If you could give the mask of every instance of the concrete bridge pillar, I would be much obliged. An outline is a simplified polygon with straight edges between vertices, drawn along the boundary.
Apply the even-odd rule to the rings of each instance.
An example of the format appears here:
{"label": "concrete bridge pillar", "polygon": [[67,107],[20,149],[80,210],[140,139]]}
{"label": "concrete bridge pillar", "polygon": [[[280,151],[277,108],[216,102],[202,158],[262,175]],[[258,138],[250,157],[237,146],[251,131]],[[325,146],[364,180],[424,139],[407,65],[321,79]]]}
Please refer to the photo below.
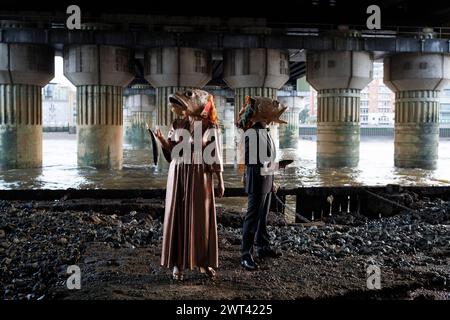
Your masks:
{"label": "concrete bridge pillar", "polygon": [[125,117],[124,121],[125,139],[135,145],[141,146],[150,139],[146,129],[146,123],[152,128],[154,127],[155,117],[155,95],[148,93],[149,89],[149,85],[137,85],[130,88],[130,93],[125,95],[125,107],[127,111],[124,115]]}
{"label": "concrete bridge pillar", "polygon": [[354,167],[358,165],[359,159],[360,125],[360,91],[372,80],[373,66],[370,54],[366,52],[338,51],[334,52],[327,52],[307,53],[307,80],[318,92],[317,135],[317,167]]}
{"label": "concrete bridge pillar", "polygon": [[84,45],[73,45],[65,48],[64,53],[64,74],[77,88],[77,130],[78,152],[78,166],[93,166],[99,168],[121,169],[123,160],[123,88],[129,84],[134,78],[131,62],[132,55],[130,49],[112,46]]}
{"label": "concrete bridge pillar", "polygon": [[436,168],[438,156],[439,132],[439,112],[440,107],[439,98],[440,91],[450,81],[450,56],[442,54],[401,53],[386,57],[384,61],[384,82],[395,94],[395,167],[432,169]]}
{"label": "concrete bridge pillar", "polygon": [[169,95],[175,92],[195,88],[202,88],[212,79],[211,68],[211,57],[208,51],[200,49],[181,47],[168,47],[166,48],[156,48],[150,49],[145,52],[144,66],[145,70],[145,78],[152,86],[156,88],[156,125],[161,126],[169,126],[175,118],[175,115],[168,106],[168,99]]}
{"label": "concrete bridge pillar", "polygon": [[214,95],[215,103],[218,112],[219,122],[222,133],[222,148],[223,146],[222,154],[223,160],[225,165],[234,165],[236,162],[236,156],[235,152],[236,148],[235,135],[234,112],[234,106],[232,103],[228,102],[226,96],[217,95]]}
{"label": "concrete bridge pillar", "polygon": [[235,90],[235,120],[239,111],[244,103],[245,96],[261,96],[268,97],[273,99],[277,99],[277,91],[289,80],[289,57],[287,51],[274,49],[257,48],[255,49],[233,49],[225,51],[224,56],[224,75],[223,79],[229,87]]}
{"label": "concrete bridge pillar", "polygon": [[[224,52],[224,66],[223,79],[228,86],[235,90],[234,113],[234,122],[236,121],[239,112],[245,102],[245,96],[262,96],[277,99],[277,92],[289,79],[289,57],[288,52],[284,50],[260,48],[252,49],[231,49]],[[279,147],[279,138],[278,125],[271,125],[271,135],[276,146]],[[243,158],[242,144],[239,152],[238,159]]]}
{"label": "concrete bridge pillar", "polygon": [[54,76],[54,50],[49,47],[37,45],[17,44],[1,44],[0,45],[0,168],[26,168],[42,166],[42,89]]}
{"label": "concrete bridge pillar", "polygon": [[287,124],[279,126],[280,144],[280,148],[284,149],[291,148],[296,150],[298,146],[299,132],[299,115],[303,108],[304,103],[302,100],[303,98],[295,96],[284,96],[278,97],[278,101],[279,101],[290,108],[285,112],[283,114],[281,118],[287,122]]}
{"label": "concrete bridge pillar", "polygon": [[234,105],[231,103],[226,103],[224,108],[224,112],[223,117],[221,121],[223,130],[223,152],[224,164],[228,165],[232,165],[236,164],[237,159],[236,150],[236,130],[234,120],[235,113],[234,112]]}

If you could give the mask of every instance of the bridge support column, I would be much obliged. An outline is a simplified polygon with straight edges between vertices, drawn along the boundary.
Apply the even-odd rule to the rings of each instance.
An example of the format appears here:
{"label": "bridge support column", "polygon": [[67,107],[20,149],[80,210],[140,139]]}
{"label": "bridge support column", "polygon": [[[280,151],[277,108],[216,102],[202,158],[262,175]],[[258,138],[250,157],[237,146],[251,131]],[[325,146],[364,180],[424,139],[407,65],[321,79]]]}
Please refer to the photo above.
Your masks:
{"label": "bridge support column", "polygon": [[18,44],[0,44],[0,168],[29,168],[42,166],[42,89],[54,76],[54,52],[52,48],[43,46]]}
{"label": "bridge support column", "polygon": [[[259,96],[268,97],[273,99],[277,99],[277,91],[289,80],[289,57],[288,52],[284,50],[259,48],[253,49],[235,49],[227,50],[224,55],[224,80],[230,88],[235,89],[234,114],[234,122],[236,121],[239,112],[245,102],[245,96]],[[279,143],[278,125],[271,125],[271,135],[277,148]],[[243,159],[243,146],[235,146],[238,154],[237,159]]]}
{"label": "bridge support column", "polygon": [[283,125],[279,127],[279,137],[280,148],[285,149],[289,148],[296,150],[298,146],[299,134],[299,116],[302,109],[301,105],[299,103],[301,98],[295,99],[298,97],[292,97],[285,96],[283,97],[278,97],[278,100],[285,105],[289,107],[287,111],[282,114],[281,118],[287,122],[287,125]]}
{"label": "bridge support column", "polygon": [[372,79],[373,64],[369,53],[344,51],[345,52],[331,52],[309,53],[307,57],[307,80],[318,92],[317,135],[317,167],[354,167],[358,165],[359,159],[360,125],[359,121],[360,99],[360,92]]}
{"label": "bridge support column", "polygon": [[[145,52],[144,60],[145,78],[152,86],[156,88],[156,125],[166,137],[170,126],[176,116],[169,108],[168,99],[170,95],[178,91],[184,91],[188,89],[202,88],[212,79],[211,66],[211,56],[208,51],[201,49],[181,47],[169,47],[165,48],[156,48],[150,49]],[[159,168],[168,167],[165,160],[159,159]],[[162,159],[162,152],[160,156]]]}
{"label": "bridge support column", "polygon": [[146,123],[152,128],[154,128],[155,116],[155,97],[154,92],[150,93],[148,86],[136,85],[129,89],[125,95],[125,106],[126,110],[124,122],[125,138],[128,141],[137,146],[143,146],[146,141],[149,142],[149,136],[146,129]]}
{"label": "bridge support column", "polygon": [[64,53],[64,72],[66,76],[77,88],[77,122],[78,166],[93,166],[98,168],[121,169],[123,160],[123,88],[129,84],[134,77],[131,67],[131,50],[124,48],[109,46],[82,45],[66,47]]}
{"label": "bridge support column", "polygon": [[168,99],[169,95],[178,91],[183,91],[189,89],[204,87],[212,78],[211,69],[211,57],[208,51],[200,49],[181,47],[172,47],[168,48],[158,48],[150,49],[145,52],[145,61],[144,65],[145,71],[145,78],[152,86],[156,88],[156,106],[157,112],[156,125],[163,129],[171,124],[176,115],[172,112],[168,106]]}
{"label": "bridge support column", "polygon": [[244,102],[245,96],[261,96],[268,97],[273,99],[277,99],[277,91],[289,80],[289,57],[287,52],[283,50],[259,48],[254,49],[233,49],[225,51],[224,60],[224,80],[230,88],[235,89],[235,120]]}
{"label": "bridge support column", "polygon": [[386,57],[384,63],[384,80],[387,86],[395,92],[395,146],[394,161],[396,167],[432,169],[436,168],[438,156],[439,132],[439,92],[449,82],[450,74],[450,56],[441,54],[404,53]]}

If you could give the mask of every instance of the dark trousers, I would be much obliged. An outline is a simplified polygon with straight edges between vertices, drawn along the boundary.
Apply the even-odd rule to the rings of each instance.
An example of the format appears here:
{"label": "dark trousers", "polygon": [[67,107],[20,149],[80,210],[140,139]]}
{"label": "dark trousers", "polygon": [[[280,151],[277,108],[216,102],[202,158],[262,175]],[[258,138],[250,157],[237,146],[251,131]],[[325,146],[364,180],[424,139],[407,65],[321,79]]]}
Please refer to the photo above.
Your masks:
{"label": "dark trousers", "polygon": [[242,257],[251,255],[254,243],[258,249],[259,248],[269,246],[270,241],[270,237],[267,231],[267,216],[269,211],[271,199],[271,193],[260,194],[256,193],[250,193],[248,196],[248,207],[246,215],[244,219],[243,228],[243,234],[241,252]]}

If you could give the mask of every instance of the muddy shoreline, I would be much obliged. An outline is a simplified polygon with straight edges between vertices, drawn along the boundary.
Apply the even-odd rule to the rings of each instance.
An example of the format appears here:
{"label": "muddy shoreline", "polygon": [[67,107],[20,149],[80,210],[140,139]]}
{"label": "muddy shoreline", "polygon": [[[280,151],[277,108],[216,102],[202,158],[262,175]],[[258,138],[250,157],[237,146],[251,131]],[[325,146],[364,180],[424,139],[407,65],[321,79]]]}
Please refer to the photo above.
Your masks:
{"label": "muddy shoreline", "polygon": [[[218,211],[220,259],[217,280],[211,280],[196,272],[189,272],[184,283],[174,283],[170,279],[170,271],[159,266],[162,227],[163,200],[157,199],[72,199],[64,198],[57,200],[0,200],[0,298],[8,300],[23,299],[35,300],[60,299],[352,299],[450,299],[450,202],[442,199],[411,196],[413,200],[405,203],[411,211],[403,210],[382,218],[369,218],[357,212],[346,212],[323,218],[323,222],[306,225],[298,224],[274,212],[270,212],[269,227],[273,242],[283,251],[283,257],[277,260],[260,261],[261,269],[252,273],[242,270],[239,264],[239,250],[242,214],[235,206],[223,205]],[[67,266],[76,264],[81,268],[81,290],[67,290]],[[378,265],[381,271],[381,290],[368,290],[366,270],[368,265]]]}

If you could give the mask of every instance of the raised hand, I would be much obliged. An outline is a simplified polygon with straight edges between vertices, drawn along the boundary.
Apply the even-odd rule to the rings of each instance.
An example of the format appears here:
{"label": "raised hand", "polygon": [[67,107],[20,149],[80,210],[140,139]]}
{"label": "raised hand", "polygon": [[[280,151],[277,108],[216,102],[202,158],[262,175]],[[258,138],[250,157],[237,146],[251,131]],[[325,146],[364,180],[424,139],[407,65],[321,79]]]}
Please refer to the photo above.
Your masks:
{"label": "raised hand", "polygon": [[168,142],[165,138],[163,134],[160,129],[156,129],[155,132],[155,136],[159,141],[161,143],[162,147],[167,149],[169,147],[169,143]]}

